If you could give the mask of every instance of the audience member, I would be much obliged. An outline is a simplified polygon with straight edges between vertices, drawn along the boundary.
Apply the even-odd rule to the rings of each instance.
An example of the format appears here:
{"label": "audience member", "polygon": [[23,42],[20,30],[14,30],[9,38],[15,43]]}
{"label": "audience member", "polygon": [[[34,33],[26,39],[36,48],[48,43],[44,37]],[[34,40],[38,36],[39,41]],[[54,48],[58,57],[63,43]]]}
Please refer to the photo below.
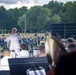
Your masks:
{"label": "audience member", "polygon": [[8,47],[4,47],[2,51],[3,58],[1,60],[1,65],[8,65],[8,59],[11,58],[10,55],[10,51]]}
{"label": "audience member", "polygon": [[45,47],[47,51],[47,56],[49,64],[52,65],[50,71],[46,74],[49,75],[54,75],[56,65],[59,60],[59,57],[65,54],[66,53],[67,53],[64,46],[60,40],[59,41],[56,37],[50,36],[52,37],[48,37],[45,44]]}
{"label": "audience member", "polygon": [[39,48],[39,57],[47,56],[46,55],[45,50],[45,46],[43,45],[42,44]]}
{"label": "audience member", "polygon": [[[67,53],[64,52],[64,54],[63,54],[59,57],[57,62],[55,66],[56,67],[54,67],[46,74],[49,75],[76,75],[76,71],[75,73],[76,69],[76,47],[74,43],[72,43],[73,41],[71,39],[67,42],[71,43],[68,45],[68,49],[71,51],[69,53],[65,52]],[[59,47],[61,44],[62,43],[59,44],[57,40],[54,38],[52,39],[55,40],[55,41],[58,45]],[[62,51],[64,50],[64,51],[66,50],[62,47],[60,47]],[[50,59],[51,59],[51,58],[50,57]]]}
{"label": "audience member", "polygon": [[69,44],[68,47],[68,51],[70,52],[75,50],[76,46],[75,44]]}
{"label": "audience member", "polygon": [[[8,64],[8,59],[12,57],[10,57],[10,51],[8,47],[4,47],[2,51],[3,58],[1,59],[1,66],[0,66],[3,70],[9,70],[9,64]],[[2,67],[1,66],[2,66]]]}
{"label": "audience member", "polygon": [[30,57],[29,56],[29,51],[28,53],[26,44],[21,44],[21,50],[19,54],[19,57],[24,58]]}
{"label": "audience member", "polygon": [[76,51],[74,51],[69,53],[68,53],[60,57],[60,58],[56,66],[55,71],[55,75],[76,75]]}
{"label": "audience member", "polygon": [[68,38],[66,42],[66,46],[67,46],[72,43],[75,43],[75,40],[72,38]]}

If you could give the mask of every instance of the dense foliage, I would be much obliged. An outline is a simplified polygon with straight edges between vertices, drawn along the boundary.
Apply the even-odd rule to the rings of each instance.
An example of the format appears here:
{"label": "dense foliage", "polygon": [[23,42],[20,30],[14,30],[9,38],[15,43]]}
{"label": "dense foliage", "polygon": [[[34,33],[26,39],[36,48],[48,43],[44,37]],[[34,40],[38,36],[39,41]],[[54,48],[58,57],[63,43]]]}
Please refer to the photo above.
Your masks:
{"label": "dense foliage", "polygon": [[12,27],[17,27],[18,29],[23,31],[25,28],[26,26],[27,31],[30,32],[42,32],[50,30],[51,24],[56,24],[65,23],[63,24],[68,23],[74,23],[75,25],[76,21],[76,1],[71,2],[71,1],[68,2],[64,4],[65,3],[54,1],[53,0],[51,1],[47,4],[42,6],[36,6],[32,7],[29,9],[27,9],[27,7],[18,8],[6,10],[2,5],[0,8],[0,30],[11,30]]}

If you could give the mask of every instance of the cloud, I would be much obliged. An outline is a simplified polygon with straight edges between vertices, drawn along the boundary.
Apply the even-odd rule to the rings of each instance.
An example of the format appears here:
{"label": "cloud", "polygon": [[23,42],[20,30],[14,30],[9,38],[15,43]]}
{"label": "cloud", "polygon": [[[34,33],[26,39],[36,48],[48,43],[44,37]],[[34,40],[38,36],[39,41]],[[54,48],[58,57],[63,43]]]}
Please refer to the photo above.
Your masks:
{"label": "cloud", "polygon": [[36,4],[40,5],[47,4],[52,0],[37,0],[38,3]]}
{"label": "cloud", "polygon": [[0,0],[0,3],[9,4],[15,4],[19,2],[23,2],[21,3],[26,2],[24,3],[29,3],[29,0]]}
{"label": "cloud", "polygon": [[18,2],[19,1],[21,0],[0,0],[0,3],[10,4],[14,4]]}
{"label": "cloud", "polygon": [[27,4],[31,2],[38,3],[40,1],[38,0],[0,0],[0,3],[9,4],[15,4],[20,1],[20,2],[24,3],[28,3]]}
{"label": "cloud", "polygon": [[[0,0],[0,3],[9,4],[15,4],[19,2],[20,1],[20,2],[29,4],[31,2],[35,3],[40,5],[41,3],[41,5],[44,4],[45,4],[51,1],[51,0]],[[76,1],[76,0],[55,0],[58,1],[64,2],[71,1]]]}
{"label": "cloud", "polygon": [[38,0],[32,0],[35,2],[33,3],[38,3],[40,1]]}
{"label": "cloud", "polygon": [[[27,6],[25,7],[29,8],[36,5],[41,5],[41,6],[45,4],[47,4],[52,0],[0,0],[0,6],[4,6],[6,9],[15,8],[15,7],[19,8],[23,6]],[[68,1],[76,1],[76,0],[54,0],[60,2],[64,2],[64,3]]]}
{"label": "cloud", "polygon": [[15,7],[19,8],[23,6],[27,6],[25,7],[29,8],[33,6],[37,5],[34,1],[30,0],[25,1],[25,0],[22,1],[22,2],[18,0],[17,1],[17,3],[6,4],[4,3],[0,3],[0,6],[4,6],[7,10],[11,8],[17,8]]}

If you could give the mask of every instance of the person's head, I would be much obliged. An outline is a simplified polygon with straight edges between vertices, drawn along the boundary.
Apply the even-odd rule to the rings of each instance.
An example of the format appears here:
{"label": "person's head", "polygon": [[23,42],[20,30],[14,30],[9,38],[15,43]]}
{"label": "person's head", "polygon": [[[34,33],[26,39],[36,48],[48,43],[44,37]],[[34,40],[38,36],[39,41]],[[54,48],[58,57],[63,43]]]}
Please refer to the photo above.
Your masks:
{"label": "person's head", "polygon": [[69,44],[68,47],[69,51],[74,51],[76,49],[76,45],[74,44]]}
{"label": "person's head", "polygon": [[4,37],[6,35],[3,34],[2,36]]}
{"label": "person's head", "polygon": [[76,68],[75,70],[76,66],[76,51],[75,51],[68,53],[60,57],[60,58],[56,66],[55,71],[55,75],[76,75]]}
{"label": "person's head", "polygon": [[69,43],[73,43],[74,41],[72,38],[68,38],[67,41]]}
{"label": "person's head", "polygon": [[42,45],[40,47],[39,45],[39,50],[41,53],[45,53],[45,47],[46,46]]}
{"label": "person's head", "polygon": [[15,34],[17,32],[17,28],[13,27],[12,30],[12,34]]}
{"label": "person's head", "polygon": [[46,56],[45,50],[45,46],[43,45],[42,44],[39,48],[39,56]]}
{"label": "person's head", "polygon": [[26,44],[21,44],[21,49],[23,50],[27,50],[27,48]]}
{"label": "person's head", "polygon": [[2,50],[2,55],[5,56],[10,56],[10,51],[8,47],[4,47]]}

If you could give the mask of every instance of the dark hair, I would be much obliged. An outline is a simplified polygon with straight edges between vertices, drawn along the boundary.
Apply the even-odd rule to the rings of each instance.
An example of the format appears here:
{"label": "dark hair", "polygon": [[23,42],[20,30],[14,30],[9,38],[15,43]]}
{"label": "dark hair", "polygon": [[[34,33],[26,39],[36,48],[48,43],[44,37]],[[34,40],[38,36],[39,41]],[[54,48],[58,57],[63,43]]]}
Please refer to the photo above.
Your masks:
{"label": "dark hair", "polygon": [[66,41],[69,43],[73,43],[74,41],[74,40],[70,38]]}
{"label": "dark hair", "polygon": [[76,75],[76,51],[69,53],[65,55],[61,56],[56,66],[55,71],[55,75]]}
{"label": "dark hair", "polygon": [[27,48],[26,44],[21,44],[21,47],[23,50],[27,49]]}
{"label": "dark hair", "polygon": [[10,51],[8,47],[4,47],[1,52],[8,51]]}
{"label": "dark hair", "polygon": [[69,44],[68,47],[70,49],[74,49],[76,47],[75,44]]}
{"label": "dark hair", "polygon": [[39,49],[41,52],[45,52],[45,46],[44,45],[40,45],[39,48]]}
{"label": "dark hair", "polygon": [[4,36],[6,35],[1,35]]}

